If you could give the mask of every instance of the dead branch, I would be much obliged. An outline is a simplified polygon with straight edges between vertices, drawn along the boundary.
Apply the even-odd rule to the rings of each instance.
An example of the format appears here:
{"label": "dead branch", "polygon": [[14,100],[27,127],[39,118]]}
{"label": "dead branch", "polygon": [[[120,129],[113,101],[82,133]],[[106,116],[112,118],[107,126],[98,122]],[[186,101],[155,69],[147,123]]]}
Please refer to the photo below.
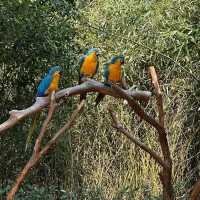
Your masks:
{"label": "dead branch", "polygon": [[110,108],[108,108],[109,111],[111,115],[113,122],[112,126],[120,132],[124,134],[126,136],[134,143],[138,146],[145,151],[150,154],[150,156],[154,158],[156,162],[158,162],[162,167],[167,168],[167,165],[166,164],[159,155],[155,151],[151,149],[146,145],[134,137],[133,138],[133,134],[130,133],[129,130],[124,127],[123,126],[117,117],[116,113]]}
{"label": "dead branch", "polygon": [[[146,113],[142,107],[129,95],[122,90],[121,88],[116,85],[112,85],[112,88],[122,97],[127,100],[129,105],[141,119],[145,120],[147,122],[157,130],[159,143],[162,151],[163,159],[161,159],[163,162],[165,167],[163,167],[160,173],[159,172],[161,183],[162,181],[163,189],[163,199],[166,200],[173,200],[174,198],[173,188],[172,183],[172,161],[169,148],[166,131],[164,125],[164,117],[163,100],[162,95],[158,81],[157,75],[154,67],[152,65],[149,69],[149,70],[154,87],[155,87],[157,104],[158,109],[159,121],[158,121]],[[131,141],[132,141],[139,146],[144,150],[146,151],[147,149],[139,143],[137,143],[141,141],[138,141],[132,140],[132,138],[128,136]],[[119,130],[124,134],[130,133],[125,130],[127,129],[120,128],[118,126],[118,130]]]}
{"label": "dead branch", "polygon": [[167,200],[175,199],[174,198],[174,193],[172,183],[172,161],[170,153],[169,144],[168,146],[167,134],[164,125],[164,119],[165,115],[163,105],[163,99],[162,94],[158,80],[156,71],[155,70],[154,66],[150,66],[149,69],[149,73],[151,77],[152,83],[155,89],[156,98],[156,102],[158,109],[159,123],[161,127],[162,127],[164,131],[160,132],[162,131],[158,130],[158,138],[162,151],[164,158],[165,163],[169,164],[168,165],[168,168],[163,168],[159,174],[160,175],[160,179],[162,183],[163,187],[163,198]]}
{"label": "dead branch", "polygon": [[157,76],[154,66],[150,66],[149,69],[149,73],[151,77],[153,86],[154,86],[157,100],[157,104],[159,115],[159,122],[162,127],[164,127],[164,115],[165,115],[163,107],[163,99],[160,87]]}
{"label": "dead branch", "polygon": [[[67,96],[72,96],[79,95],[84,93],[93,92],[98,92],[118,98],[125,98],[119,94],[114,90],[111,88],[106,86],[102,83],[91,79],[87,79],[86,82],[85,82],[80,85],[79,85],[61,90],[55,94],[56,101],[64,98]],[[45,107],[49,105],[50,101],[48,97],[38,97],[33,105],[23,110],[13,110],[9,112],[10,116],[10,118],[6,121],[4,123],[0,124],[0,135],[2,135],[4,131],[12,127],[18,123],[21,120],[39,111]],[[133,99],[141,101],[148,101],[151,95],[151,92],[147,91],[142,91],[136,90],[138,91],[123,90],[125,94],[132,97]]]}
{"label": "dead branch", "polygon": [[48,124],[51,120],[57,104],[55,102],[55,90],[51,95],[51,99],[50,106],[47,118],[45,120],[40,131],[40,133],[36,140],[34,150],[36,155],[39,152],[41,144],[42,138],[43,138],[47,128]]}
{"label": "dead branch", "polygon": [[40,150],[41,146],[41,139],[42,139],[45,132],[48,124],[52,117],[55,107],[55,103],[54,102],[52,106],[49,110],[49,111],[48,115],[43,124],[42,128],[38,137],[36,140],[36,141],[33,153],[30,159],[25,166],[17,178],[15,183],[14,185],[9,192],[7,196],[7,200],[13,200],[14,197],[19,188],[29,171],[37,164],[40,159],[44,154],[48,153],[48,150],[53,147],[53,146],[58,140],[61,135],[64,134],[65,131],[70,129],[72,126],[75,120],[80,112],[83,111],[84,101],[82,101],[77,107],[75,111],[72,113],[71,117],[67,123],[58,131],[55,135],[45,146],[45,147]]}
{"label": "dead branch", "polygon": [[162,132],[164,132],[164,128],[161,126],[160,125],[155,119],[146,113],[145,112],[143,108],[128,94],[118,86],[113,84],[112,87],[122,98],[126,99],[130,107],[134,110],[136,114],[138,114],[141,119],[143,119],[151,125],[158,130]]}
{"label": "dead branch", "polygon": [[200,195],[200,178],[195,184],[192,190],[191,197],[190,195],[190,200],[198,200]]}

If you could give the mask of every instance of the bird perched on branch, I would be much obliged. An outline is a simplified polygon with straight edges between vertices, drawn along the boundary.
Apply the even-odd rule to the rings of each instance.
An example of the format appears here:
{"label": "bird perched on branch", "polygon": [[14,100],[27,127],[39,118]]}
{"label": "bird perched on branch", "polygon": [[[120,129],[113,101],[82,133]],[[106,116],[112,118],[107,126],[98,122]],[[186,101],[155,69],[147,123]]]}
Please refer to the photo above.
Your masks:
{"label": "bird perched on branch", "polygon": [[48,71],[48,74],[43,78],[39,85],[37,90],[37,94],[36,97],[42,97],[50,95],[53,91],[57,91],[58,89],[59,82],[62,72],[62,70],[60,66],[55,66],[51,67]]}
{"label": "bird perched on branch", "polygon": [[[104,81],[105,85],[106,85],[110,86],[109,82],[112,83],[120,83],[121,86],[122,84],[122,66],[124,63],[124,56],[122,55],[118,55],[120,56],[116,56],[112,57],[111,61],[110,62],[105,64],[104,67],[104,71],[103,75],[104,77]],[[97,106],[102,99],[103,99],[105,95],[101,93],[99,93],[95,101]]]}
{"label": "bird perched on branch", "polygon": [[[99,66],[99,55],[100,53],[98,49],[96,48],[91,48],[82,56],[81,57],[79,62],[80,66],[79,79],[79,83],[80,85],[83,81],[81,80],[85,77],[93,78],[95,74],[97,74]],[[80,101],[84,99],[86,99],[86,93],[80,96]]]}
{"label": "bird perched on branch", "polygon": [[[57,91],[58,89],[59,81],[61,77],[62,71],[61,67],[59,66],[54,66],[49,69],[47,74],[41,81],[38,87],[36,97],[43,97],[51,95],[53,91]],[[40,113],[36,113],[34,117],[33,123],[31,128],[29,130],[28,136],[26,142],[26,148],[25,148],[26,150],[29,144],[34,130],[36,125],[37,118],[39,117]]]}

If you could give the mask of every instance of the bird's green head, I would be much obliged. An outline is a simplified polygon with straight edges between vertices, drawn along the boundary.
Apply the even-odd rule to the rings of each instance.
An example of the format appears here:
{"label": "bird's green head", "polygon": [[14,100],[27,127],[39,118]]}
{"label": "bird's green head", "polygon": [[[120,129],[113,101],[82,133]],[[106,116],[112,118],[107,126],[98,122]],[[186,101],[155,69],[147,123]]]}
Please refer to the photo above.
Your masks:
{"label": "bird's green head", "polygon": [[111,60],[111,63],[114,64],[118,62],[120,62],[120,64],[124,64],[124,59],[125,61],[124,55],[120,55],[116,56],[113,56]]}
{"label": "bird's green head", "polygon": [[62,73],[62,68],[59,66],[52,66],[48,71],[49,76],[50,75],[54,75],[53,74],[57,73],[61,75]]}
{"label": "bird's green head", "polygon": [[89,49],[85,54],[88,55],[95,54],[97,56],[101,55],[100,54],[100,50],[97,48],[93,48]]}

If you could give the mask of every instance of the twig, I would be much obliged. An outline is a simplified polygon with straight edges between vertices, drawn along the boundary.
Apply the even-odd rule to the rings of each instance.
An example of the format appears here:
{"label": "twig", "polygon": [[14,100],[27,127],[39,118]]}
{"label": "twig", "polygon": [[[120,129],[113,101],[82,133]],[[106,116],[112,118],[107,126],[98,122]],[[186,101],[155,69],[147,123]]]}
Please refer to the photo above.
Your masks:
{"label": "twig", "polygon": [[[38,150],[40,149],[40,142],[36,144],[35,145],[35,149],[30,159],[27,163],[24,168],[19,175],[14,185],[11,189],[7,196],[7,200],[13,200],[14,197],[20,186],[28,173],[31,169],[31,168],[35,166],[42,156],[47,153],[50,148],[54,145],[62,134],[67,130],[72,127],[73,124],[76,118],[81,111],[83,111],[84,101],[82,101],[81,104],[78,105],[76,109],[72,114],[70,119],[69,120],[55,135],[45,146],[42,150]],[[46,122],[50,121],[51,117],[51,114],[54,108],[51,108],[51,111],[49,111],[48,120],[46,119],[43,124],[42,130],[41,130],[40,134],[37,139],[37,141],[39,137],[42,138],[41,135],[45,132],[46,128],[45,127],[48,123]]]}
{"label": "twig", "polygon": [[158,162],[162,167],[167,168],[167,165],[166,164],[159,155],[155,151],[151,149],[146,145],[134,137],[133,138],[133,134],[130,133],[128,129],[124,128],[123,126],[117,117],[115,112],[110,108],[108,108],[109,111],[111,115],[113,122],[112,126],[116,129],[122,133],[126,136],[134,143],[146,152],[150,154],[150,156],[154,158],[156,162]]}
{"label": "twig", "polygon": [[[90,92],[98,92],[118,98],[124,98],[114,90],[113,89],[106,86],[102,83],[91,79],[86,79],[88,80],[80,85],[79,85],[61,90],[55,94],[56,101],[64,98],[67,96],[72,96]],[[39,111],[45,107],[50,104],[49,98],[43,97],[38,97],[35,103],[30,107],[26,109],[22,110],[14,110],[10,111],[10,118],[6,121],[4,123],[0,124],[0,136],[2,135],[4,131],[12,127],[18,123],[21,120]],[[129,96],[130,96],[136,100],[143,101],[148,101],[151,96],[151,92],[147,91],[142,91],[136,90],[138,91],[122,90]]]}

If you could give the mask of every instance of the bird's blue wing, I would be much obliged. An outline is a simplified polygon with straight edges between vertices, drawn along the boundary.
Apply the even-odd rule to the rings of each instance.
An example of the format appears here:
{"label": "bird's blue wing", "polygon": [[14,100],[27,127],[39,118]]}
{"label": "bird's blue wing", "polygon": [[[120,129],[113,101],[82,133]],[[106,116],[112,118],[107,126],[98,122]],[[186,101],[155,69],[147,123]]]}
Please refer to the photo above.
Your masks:
{"label": "bird's blue wing", "polygon": [[84,55],[80,57],[79,64],[80,68],[81,68],[85,59],[85,55]]}
{"label": "bird's blue wing", "polygon": [[83,64],[85,59],[85,55],[84,55],[80,57],[79,62],[79,85],[81,82],[82,75],[81,72],[81,68]]}
{"label": "bird's blue wing", "polygon": [[49,87],[52,81],[52,78],[54,78],[50,75],[48,75],[44,77],[40,83],[38,87],[37,93],[37,97],[41,97],[45,96],[45,93]]}
{"label": "bird's blue wing", "polygon": [[105,64],[104,67],[104,74],[103,72],[104,80],[107,81],[108,81],[109,75],[109,64]]}

